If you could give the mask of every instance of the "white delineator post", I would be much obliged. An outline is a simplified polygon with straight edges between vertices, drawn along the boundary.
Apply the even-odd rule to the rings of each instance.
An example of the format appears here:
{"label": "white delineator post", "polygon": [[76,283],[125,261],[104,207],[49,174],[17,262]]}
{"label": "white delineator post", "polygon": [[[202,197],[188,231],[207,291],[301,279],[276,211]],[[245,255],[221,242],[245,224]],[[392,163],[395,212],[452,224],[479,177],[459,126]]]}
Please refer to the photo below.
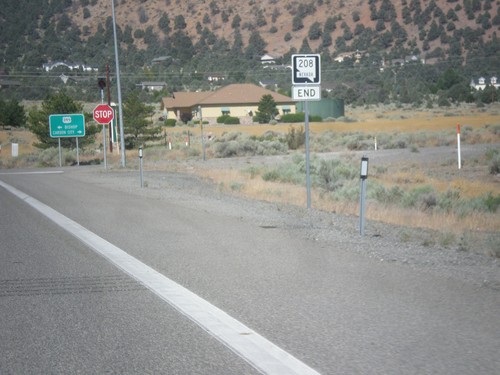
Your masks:
{"label": "white delineator post", "polygon": [[460,124],[457,124],[457,145],[458,163],[458,169],[461,169],[461,152],[460,135]]}

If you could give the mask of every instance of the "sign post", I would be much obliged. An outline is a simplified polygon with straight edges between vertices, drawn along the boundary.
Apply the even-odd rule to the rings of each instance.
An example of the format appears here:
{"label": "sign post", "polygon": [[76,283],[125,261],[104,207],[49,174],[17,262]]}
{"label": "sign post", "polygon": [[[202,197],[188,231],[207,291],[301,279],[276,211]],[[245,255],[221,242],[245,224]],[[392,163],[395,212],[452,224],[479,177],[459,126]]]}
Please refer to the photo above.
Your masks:
{"label": "sign post", "polygon": [[112,107],[106,104],[100,104],[95,107],[93,111],[93,117],[96,122],[103,125],[103,142],[104,164],[104,168],[107,169],[106,148],[105,129],[105,125],[111,123],[114,118],[114,111]]}
{"label": "sign post", "polygon": [[311,190],[310,167],[309,120],[309,110],[308,101],[321,99],[321,89],[320,85],[321,81],[320,54],[294,54],[292,57],[292,98],[297,101],[304,101],[305,119],[306,174],[307,208],[311,209]]}
{"label": "sign post", "polygon": [[78,137],[82,137],[85,136],[85,120],[83,114],[55,114],[49,116],[49,122],[50,138],[58,138],[59,158],[59,166],[62,167],[61,143],[60,138],[65,137],[76,137],[77,165],[79,165],[79,152]]}

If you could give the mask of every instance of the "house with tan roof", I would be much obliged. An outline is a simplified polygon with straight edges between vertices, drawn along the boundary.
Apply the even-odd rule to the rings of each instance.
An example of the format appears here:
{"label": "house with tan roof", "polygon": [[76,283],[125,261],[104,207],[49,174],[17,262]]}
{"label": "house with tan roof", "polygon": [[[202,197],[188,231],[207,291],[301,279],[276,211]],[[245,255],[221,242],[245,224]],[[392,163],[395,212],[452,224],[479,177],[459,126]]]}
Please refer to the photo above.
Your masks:
{"label": "house with tan roof", "polygon": [[258,109],[259,102],[264,95],[271,95],[276,102],[279,115],[296,112],[295,102],[292,98],[258,86],[253,84],[231,84],[215,91],[203,92],[174,92],[171,96],[163,98],[161,106],[166,119],[174,119],[185,122],[195,119],[200,119],[200,109],[202,119],[211,123],[216,123],[216,119],[222,115],[228,115],[239,118],[241,124],[249,124],[253,122],[253,117]]}

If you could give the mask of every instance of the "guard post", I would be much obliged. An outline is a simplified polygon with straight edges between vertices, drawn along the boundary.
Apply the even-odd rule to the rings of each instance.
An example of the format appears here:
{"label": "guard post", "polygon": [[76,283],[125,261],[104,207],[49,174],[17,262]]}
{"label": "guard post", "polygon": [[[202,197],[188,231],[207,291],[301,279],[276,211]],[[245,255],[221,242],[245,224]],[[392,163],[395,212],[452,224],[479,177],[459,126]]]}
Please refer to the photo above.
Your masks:
{"label": "guard post", "polygon": [[360,235],[363,236],[364,234],[365,219],[365,215],[366,187],[366,182],[368,175],[368,162],[369,160],[367,156],[363,156],[361,159],[361,167],[360,178],[361,182],[360,201]]}
{"label": "guard post", "polygon": [[143,149],[140,145],[138,154],[140,162],[140,185],[142,189],[143,187]]}

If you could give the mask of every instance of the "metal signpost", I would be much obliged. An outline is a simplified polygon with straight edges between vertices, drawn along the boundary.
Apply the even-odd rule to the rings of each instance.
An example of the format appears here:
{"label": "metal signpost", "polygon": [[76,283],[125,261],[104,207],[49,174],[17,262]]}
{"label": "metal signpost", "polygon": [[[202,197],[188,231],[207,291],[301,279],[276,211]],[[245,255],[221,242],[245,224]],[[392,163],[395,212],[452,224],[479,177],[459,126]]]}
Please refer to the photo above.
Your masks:
{"label": "metal signpost", "polygon": [[309,132],[309,112],[308,101],[321,99],[321,77],[320,54],[294,54],[292,57],[292,98],[297,101],[304,101],[305,119],[306,174],[307,208],[311,208],[311,191],[310,168]]}
{"label": "metal signpost", "polygon": [[79,165],[79,150],[78,137],[82,137],[85,136],[85,119],[83,114],[55,114],[49,116],[49,120],[50,138],[58,138],[59,156],[59,166],[62,167],[61,143],[60,138],[65,137],[76,137],[77,161],[77,165]]}

